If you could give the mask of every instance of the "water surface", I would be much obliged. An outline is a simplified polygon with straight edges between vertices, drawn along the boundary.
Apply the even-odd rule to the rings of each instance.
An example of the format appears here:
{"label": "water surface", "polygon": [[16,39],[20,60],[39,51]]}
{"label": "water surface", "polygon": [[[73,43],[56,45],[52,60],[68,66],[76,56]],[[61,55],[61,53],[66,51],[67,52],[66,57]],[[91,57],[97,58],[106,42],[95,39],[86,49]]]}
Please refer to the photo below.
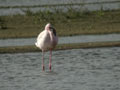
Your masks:
{"label": "water surface", "polygon": [[[120,1],[118,0],[33,0],[35,1],[31,0],[18,0],[20,1],[16,0],[0,0],[0,6],[5,6],[3,7],[11,6],[30,6],[43,5],[52,5],[59,4],[57,5],[62,4],[72,4],[70,3],[75,4],[73,3],[82,4],[80,5],[75,5],[67,6],[66,8],[66,5],[62,6],[50,7],[52,8],[48,7],[28,7],[30,8],[28,9],[30,10],[34,12],[47,10],[53,11],[55,9],[61,9],[65,11],[70,7],[75,8],[73,9],[78,9],[82,11],[87,11],[85,10],[89,11],[87,10],[92,11],[99,10],[103,9],[101,10],[107,10],[120,9]],[[9,15],[20,14],[24,14],[26,13],[22,10],[26,10],[27,8],[20,7],[20,8],[15,7],[17,8],[0,8],[0,15]],[[106,3],[103,2],[108,2]]]}
{"label": "water surface", "polygon": [[52,63],[52,72],[48,72],[48,61],[49,53],[45,53],[45,61],[46,71],[44,72],[41,71],[41,52],[35,53],[28,53],[8,54],[0,54],[0,89],[3,90],[120,90],[120,47],[113,47],[109,48],[105,48],[85,49],[77,49],[67,50],[55,51],[53,52]]}
{"label": "water surface", "polygon": [[23,6],[37,5],[51,4],[57,4],[70,3],[87,3],[100,2],[105,2],[108,1],[106,2],[116,1],[120,1],[118,0],[33,0],[35,1],[31,0],[18,0],[20,1],[16,0],[0,0],[0,6],[20,6],[25,5]]}
{"label": "water surface", "polygon": [[[120,41],[120,34],[109,34],[105,35],[81,35],[77,36],[65,37],[59,37],[59,44],[63,44],[76,43],[82,43],[91,42],[95,42],[110,41]],[[0,39],[0,44],[1,48],[3,46],[17,46],[30,45],[34,45],[35,41],[36,43],[36,38],[25,38],[27,39],[24,38],[22,39]]]}

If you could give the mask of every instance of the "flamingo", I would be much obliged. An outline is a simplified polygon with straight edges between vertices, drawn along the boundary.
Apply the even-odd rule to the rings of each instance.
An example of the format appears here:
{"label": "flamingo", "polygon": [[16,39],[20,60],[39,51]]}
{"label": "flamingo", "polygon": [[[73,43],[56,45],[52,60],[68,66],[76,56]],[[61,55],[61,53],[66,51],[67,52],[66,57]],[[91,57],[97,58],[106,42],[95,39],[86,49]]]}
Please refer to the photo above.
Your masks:
{"label": "flamingo", "polygon": [[51,67],[52,53],[53,48],[54,49],[58,42],[58,39],[55,28],[54,29],[50,23],[48,23],[47,25],[46,23],[45,29],[38,35],[36,43],[35,42],[36,47],[37,47],[42,50],[42,71],[46,70],[45,69],[44,62],[44,52],[49,51],[50,51],[49,64],[49,69],[51,72]]}

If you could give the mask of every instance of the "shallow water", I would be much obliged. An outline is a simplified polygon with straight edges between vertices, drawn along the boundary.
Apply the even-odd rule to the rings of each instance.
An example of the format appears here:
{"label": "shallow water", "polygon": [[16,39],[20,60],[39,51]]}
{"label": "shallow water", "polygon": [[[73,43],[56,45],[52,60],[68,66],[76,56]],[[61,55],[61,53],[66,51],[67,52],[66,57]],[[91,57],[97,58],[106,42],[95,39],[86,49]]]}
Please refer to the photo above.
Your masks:
{"label": "shallow water", "polygon": [[97,2],[101,2],[108,1],[106,2],[115,1],[120,1],[118,0],[33,0],[35,1],[31,0],[18,0],[20,1],[16,0],[0,0],[0,6],[19,6],[23,5],[27,6],[32,5],[37,5],[50,4],[57,4],[70,3],[90,3]]}
{"label": "shallow water", "polygon": [[0,54],[0,89],[3,90],[120,90],[120,47],[114,47],[110,48],[105,48],[85,49],[74,49],[70,50],[54,51],[53,53],[52,72],[48,72],[48,59],[49,55],[48,51],[45,55],[45,61],[46,71],[44,72],[41,71],[41,52],[35,53],[28,53],[8,54]]}
{"label": "shallow water", "polygon": [[[82,43],[91,42],[95,42],[110,41],[120,41],[120,34],[109,34],[105,35],[81,35],[77,36],[65,37],[59,37],[59,44],[63,44],[74,43]],[[36,43],[36,38],[25,38],[27,39],[21,38],[23,39],[0,39],[0,47],[5,46],[17,46],[30,45],[34,45],[35,41]]]}
{"label": "shallow water", "polygon": [[[82,11],[88,10],[90,11],[101,10],[102,7],[103,10],[107,10],[120,9],[120,4],[119,0],[33,0],[35,1],[31,0],[18,0],[20,1],[14,0],[3,0],[1,1],[0,2],[0,6],[29,6],[40,5],[44,5],[48,4],[47,5],[59,4],[63,4],[78,3],[85,3],[85,5],[75,5],[66,7],[66,5],[62,6],[58,6],[50,8],[51,7],[37,7],[29,8],[29,11],[30,10],[34,12],[36,12],[42,10],[42,11],[45,10],[55,10],[51,8],[60,9],[61,9],[65,11],[67,11],[65,10],[69,8],[67,7],[72,7],[72,8],[81,10]],[[28,9],[28,8],[0,8],[0,15],[9,15],[20,14],[24,14],[26,13],[22,10]],[[99,2],[109,2],[107,3],[102,3],[100,4]],[[92,4],[86,4],[88,3],[94,3]],[[113,2],[111,4],[111,1],[115,1]],[[95,4],[95,2],[98,2],[98,3]]]}

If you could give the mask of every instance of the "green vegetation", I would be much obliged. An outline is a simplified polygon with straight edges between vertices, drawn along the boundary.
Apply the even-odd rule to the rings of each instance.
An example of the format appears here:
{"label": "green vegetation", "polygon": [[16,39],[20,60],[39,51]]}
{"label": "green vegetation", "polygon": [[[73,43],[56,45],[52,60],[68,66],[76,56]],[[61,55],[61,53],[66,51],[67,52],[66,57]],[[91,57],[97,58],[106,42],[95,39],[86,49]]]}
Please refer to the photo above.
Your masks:
{"label": "green vegetation", "polygon": [[4,29],[2,30],[7,29],[5,22],[1,17],[0,19],[0,29]]}
{"label": "green vegetation", "polygon": [[[4,16],[0,16],[0,38],[24,38],[35,37],[43,30],[45,25],[49,22],[53,24],[57,31],[59,37],[60,36],[68,36],[86,34],[103,34],[116,33],[120,33],[120,10],[104,11],[103,12],[102,7],[100,11],[95,11],[91,12],[87,11],[83,12],[79,10],[75,9],[69,7],[67,12],[61,11],[63,10],[54,9],[51,11],[47,10],[34,13],[29,10],[23,10],[25,13],[25,15],[20,15]],[[70,44],[66,44],[58,45],[55,50],[71,49],[84,48],[106,47],[116,46],[120,46],[120,42],[96,42],[92,43],[82,43]],[[28,52],[36,52],[40,51],[37,47],[33,46],[16,46],[14,47],[0,47],[0,53],[9,53]]]}
{"label": "green vegetation", "polygon": [[57,31],[59,37],[60,36],[68,36],[84,34],[103,34],[116,33],[120,33],[120,10],[104,11],[102,9],[99,11],[95,11],[91,12],[87,11],[83,12],[77,9],[73,9],[70,7],[69,7],[67,12],[65,12],[62,10],[54,9],[51,11],[47,10],[45,11],[41,11],[34,13],[29,10],[23,10],[25,13],[25,15],[20,15],[4,16],[0,16],[0,23],[3,23],[1,24],[0,25],[0,38],[22,38],[35,37],[43,30],[45,25],[49,22],[53,24]]}
{"label": "green vegetation", "polygon": [[[55,50],[60,50],[73,49],[86,48],[90,48],[105,47],[120,46],[120,42],[93,42],[91,43],[80,43],[70,44],[66,44],[58,45]],[[41,50],[34,46],[16,46],[14,47],[0,47],[0,53],[13,53],[28,52],[37,52],[41,51]]]}

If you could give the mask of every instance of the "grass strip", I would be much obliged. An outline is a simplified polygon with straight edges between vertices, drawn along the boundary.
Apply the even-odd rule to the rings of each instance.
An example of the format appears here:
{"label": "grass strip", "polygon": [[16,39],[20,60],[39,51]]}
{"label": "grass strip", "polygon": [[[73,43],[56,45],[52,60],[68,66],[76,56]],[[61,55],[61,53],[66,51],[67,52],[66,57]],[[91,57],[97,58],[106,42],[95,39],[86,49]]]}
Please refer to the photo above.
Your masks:
{"label": "grass strip", "polygon": [[[57,47],[53,50],[61,50],[74,49],[87,48],[91,48],[106,47],[120,47],[120,42],[91,42],[87,43],[81,43],[67,44],[63,44],[57,45]],[[14,46],[4,47],[0,47],[0,51],[1,55],[3,53],[18,53],[33,52],[40,52],[41,50],[36,47],[31,45],[32,46],[16,46],[12,47]]]}
{"label": "grass strip", "polygon": [[25,13],[25,15],[21,15],[5,16],[0,16],[0,37],[1,39],[6,38],[24,38],[35,37],[43,30],[45,25],[49,22],[52,23],[55,28],[56,28],[58,36],[71,36],[75,35],[92,34],[105,34],[116,33],[120,33],[120,10],[102,11],[104,10],[89,12],[91,11],[87,11],[83,12],[80,10],[69,8],[68,11],[65,12],[61,10],[56,9],[52,10],[55,12],[49,11],[39,11],[35,13],[34,13],[28,9],[29,10],[24,11]]}

